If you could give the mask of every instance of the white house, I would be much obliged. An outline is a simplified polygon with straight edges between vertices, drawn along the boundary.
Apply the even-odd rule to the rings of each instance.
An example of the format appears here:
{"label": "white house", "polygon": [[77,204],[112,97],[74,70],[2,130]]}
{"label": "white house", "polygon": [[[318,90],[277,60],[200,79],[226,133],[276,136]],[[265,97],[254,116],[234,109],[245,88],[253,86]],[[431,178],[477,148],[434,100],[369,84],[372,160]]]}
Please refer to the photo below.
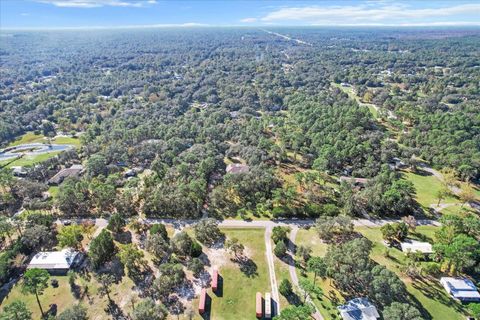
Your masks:
{"label": "white house", "polygon": [[439,280],[444,287],[447,292],[454,298],[463,302],[468,301],[480,301],[480,294],[474,283],[471,280],[464,278],[443,277]]}
{"label": "white house", "polygon": [[406,239],[405,241],[400,243],[401,248],[403,252],[407,253],[408,252],[420,252],[424,254],[429,254],[433,253],[432,245],[431,244],[427,242],[423,242],[415,240],[410,239]]}
{"label": "white house", "polygon": [[381,318],[375,306],[366,298],[356,298],[349,301],[345,304],[337,307],[343,320],[375,320]]}
{"label": "white house", "polygon": [[79,252],[72,249],[64,249],[60,251],[46,252],[40,252],[35,255],[31,261],[27,268],[29,269],[34,268],[44,269],[53,274],[64,274],[66,273],[81,260],[82,256]]}

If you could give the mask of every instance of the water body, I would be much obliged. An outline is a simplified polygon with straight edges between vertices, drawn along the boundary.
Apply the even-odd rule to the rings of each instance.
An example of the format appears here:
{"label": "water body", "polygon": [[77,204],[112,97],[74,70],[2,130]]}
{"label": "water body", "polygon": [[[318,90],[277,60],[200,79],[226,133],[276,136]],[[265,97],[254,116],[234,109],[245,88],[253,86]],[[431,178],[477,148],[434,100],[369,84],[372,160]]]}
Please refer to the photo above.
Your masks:
{"label": "water body", "polygon": [[32,143],[28,144],[24,144],[16,146],[6,148],[0,151],[0,161],[14,159],[22,155],[27,156],[34,156],[51,152],[69,150],[75,147],[71,145],[47,144],[39,143]]}

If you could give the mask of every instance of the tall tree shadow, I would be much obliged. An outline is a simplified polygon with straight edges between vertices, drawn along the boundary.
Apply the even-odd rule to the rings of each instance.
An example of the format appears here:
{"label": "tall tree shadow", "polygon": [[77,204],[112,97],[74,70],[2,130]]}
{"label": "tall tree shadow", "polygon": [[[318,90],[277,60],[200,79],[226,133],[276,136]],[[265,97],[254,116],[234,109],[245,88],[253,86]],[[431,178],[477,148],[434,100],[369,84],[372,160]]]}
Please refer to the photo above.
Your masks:
{"label": "tall tree shadow", "polygon": [[251,259],[247,257],[243,256],[239,257],[231,260],[238,264],[241,272],[250,278],[257,277],[258,275],[258,267],[256,263]]}
{"label": "tall tree shadow", "polygon": [[125,315],[119,306],[113,301],[109,301],[109,303],[106,308],[105,311],[106,313],[111,315],[113,320],[127,320],[130,318],[129,317]]}

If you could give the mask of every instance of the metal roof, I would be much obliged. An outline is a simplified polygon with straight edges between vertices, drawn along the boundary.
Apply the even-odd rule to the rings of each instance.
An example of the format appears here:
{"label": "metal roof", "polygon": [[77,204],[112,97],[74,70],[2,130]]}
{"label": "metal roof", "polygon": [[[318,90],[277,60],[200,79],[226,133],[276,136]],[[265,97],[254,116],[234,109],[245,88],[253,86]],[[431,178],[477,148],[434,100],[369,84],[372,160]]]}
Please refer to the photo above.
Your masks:
{"label": "metal roof", "polygon": [[29,264],[28,268],[53,269],[69,269],[73,263],[78,254],[78,252],[71,249],[64,249],[60,251],[48,252],[40,252],[35,255]]}

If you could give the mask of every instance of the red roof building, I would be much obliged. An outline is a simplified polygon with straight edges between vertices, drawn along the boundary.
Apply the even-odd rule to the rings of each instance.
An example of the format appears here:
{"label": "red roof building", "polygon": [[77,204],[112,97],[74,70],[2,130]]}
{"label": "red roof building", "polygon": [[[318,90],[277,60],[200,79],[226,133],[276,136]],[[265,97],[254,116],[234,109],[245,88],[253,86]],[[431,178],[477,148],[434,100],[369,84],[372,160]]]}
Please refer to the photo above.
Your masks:
{"label": "red roof building", "polygon": [[212,282],[212,289],[213,291],[217,291],[218,287],[218,278],[219,278],[218,274],[218,270],[215,268],[213,269]]}
{"label": "red roof building", "polygon": [[200,298],[198,310],[200,314],[204,314],[206,309],[206,289],[204,288],[202,288],[200,296]]}
{"label": "red roof building", "polygon": [[262,301],[262,294],[259,292],[257,292],[256,295],[256,317],[258,318],[262,318],[263,314]]}

